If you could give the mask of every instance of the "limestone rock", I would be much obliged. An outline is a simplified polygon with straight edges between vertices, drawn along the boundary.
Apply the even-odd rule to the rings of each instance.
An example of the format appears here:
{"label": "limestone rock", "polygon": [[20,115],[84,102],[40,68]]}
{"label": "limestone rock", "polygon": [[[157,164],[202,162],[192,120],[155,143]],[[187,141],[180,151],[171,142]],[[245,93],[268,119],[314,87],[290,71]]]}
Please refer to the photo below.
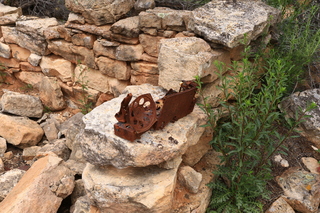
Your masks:
{"label": "limestone rock", "polygon": [[[11,116],[0,113],[0,119],[2,123],[0,126],[0,136],[1,136],[6,139],[7,142],[21,148],[32,146],[36,145],[42,138],[42,137],[44,133],[41,127],[36,122],[25,117],[23,117]],[[19,134],[16,133],[19,132]]]}
{"label": "limestone rock", "polygon": [[44,74],[41,72],[27,72],[23,71],[21,72],[15,73],[15,77],[23,82],[27,84],[31,84],[34,88],[40,89],[41,84],[43,77],[44,79]]}
{"label": "limestone rock", "polygon": [[36,158],[38,151],[42,148],[39,146],[30,146],[32,147],[27,147],[23,149],[22,158],[25,160],[32,160],[35,156]]}
{"label": "limestone rock", "polygon": [[287,170],[281,175],[276,178],[276,180],[281,187],[284,191],[284,195],[283,197],[288,204],[293,208],[298,211],[305,213],[311,213],[317,211],[320,201],[320,177],[318,174],[314,174],[297,167],[292,167]]}
{"label": "limestone rock", "polygon": [[86,22],[90,24],[103,25],[115,22],[124,16],[128,12],[133,8],[135,1],[133,0],[106,0],[108,1],[102,0],[94,1],[80,0],[74,1],[76,0],[65,0],[65,4],[67,8],[75,13],[80,13],[84,17]]}
{"label": "limestone rock", "polygon": [[96,69],[97,67],[94,60],[94,54],[93,50],[91,50],[85,47],[73,45],[72,43],[67,42],[63,40],[52,40],[48,42],[48,49],[55,54],[61,56],[67,60],[75,64],[82,63],[93,69]]}
{"label": "limestone rock", "polygon": [[28,49],[23,48],[15,44],[10,44],[11,51],[12,53],[12,57],[20,61],[22,61],[26,62],[28,59],[31,53]]}
{"label": "limestone rock", "polygon": [[103,56],[107,56],[107,57],[112,59],[116,59],[116,47],[120,45],[120,43],[116,42],[111,42],[104,39],[99,39],[94,42],[93,50],[95,54],[96,57]]}
{"label": "limestone rock", "polygon": [[301,159],[304,165],[309,169],[311,173],[318,174],[319,174],[320,170],[319,171],[320,166],[319,162],[314,158],[310,157],[302,157]]}
{"label": "limestone rock", "polygon": [[18,169],[12,169],[0,175],[0,183],[1,187],[0,192],[0,202],[2,201],[19,181],[22,177],[24,175],[25,171]]}
{"label": "limestone rock", "polygon": [[41,68],[43,73],[47,76],[52,77],[58,77],[61,81],[66,82],[71,81],[73,76],[74,68],[75,70],[75,65],[61,57],[53,55],[49,55],[51,56],[43,56],[40,65]]}
{"label": "limestone rock", "polygon": [[122,35],[133,38],[139,36],[140,29],[139,26],[139,17],[137,16],[133,16],[135,17],[130,17],[123,19],[120,20],[113,24],[110,29],[113,33]]}
{"label": "limestone rock", "polygon": [[137,0],[134,5],[134,8],[135,10],[140,12],[148,9],[153,9],[155,6],[155,1],[153,0]]}
{"label": "limestone rock", "polygon": [[63,96],[61,89],[55,77],[49,77],[45,76],[44,78],[43,76],[41,83],[39,87],[40,93],[40,98],[44,105],[53,111],[61,110],[65,108],[66,108],[66,103]]}
{"label": "limestone rock", "polygon": [[268,29],[268,27],[279,20],[281,12],[276,9],[271,7],[260,1],[239,1],[235,4],[231,1],[211,1],[203,6],[193,10],[188,25],[188,30],[195,32],[198,35],[211,42],[221,44],[230,48],[240,45],[245,38],[247,43],[255,39]]}
{"label": "limestone rock", "polygon": [[74,177],[71,171],[64,166],[61,159],[57,157],[47,156],[36,161],[28,171],[24,175],[18,183],[0,204],[1,211],[6,212],[34,212],[35,208],[39,212],[50,212],[52,213],[57,212],[62,200],[72,193],[74,185]]}
{"label": "limestone rock", "polygon": [[269,208],[265,213],[295,213],[295,212],[291,206],[281,197],[279,198],[274,202],[272,204]]}
{"label": "limestone rock", "polygon": [[178,178],[178,179],[182,185],[186,187],[191,193],[197,193],[199,189],[201,181],[202,181],[202,174],[197,172],[192,168],[189,166],[184,166],[179,169]]}
{"label": "limestone rock", "polygon": [[6,58],[10,58],[11,56],[11,51],[10,46],[4,43],[0,42],[0,57]]}
{"label": "limestone rock", "polygon": [[309,117],[303,119],[304,121],[300,124],[301,128],[300,127],[298,132],[307,138],[315,144],[317,148],[320,148],[320,93],[320,89],[311,89],[300,92],[297,92],[291,95],[282,101],[279,106],[282,111],[286,113],[286,115],[290,118],[296,119],[294,115],[298,112],[299,116],[302,113],[300,109],[305,110],[309,104],[313,102],[317,104],[316,108],[306,113]]}
{"label": "limestone rock", "polygon": [[59,139],[51,142],[40,148],[38,152],[36,157],[38,158],[42,156],[46,156],[48,152],[49,153],[51,152],[53,153],[60,158],[61,158],[65,161],[67,161],[68,160],[70,155],[70,151],[66,145],[65,139]]}
{"label": "limestone rock", "polygon": [[189,80],[194,79],[194,76],[199,76],[204,83],[212,82],[218,78],[216,73],[217,69],[213,62],[218,60],[226,64],[230,64],[230,59],[229,55],[226,51],[220,50],[211,50],[210,46],[203,40],[199,38],[193,37],[180,38],[164,39],[160,41],[160,48],[158,60],[159,72],[159,85],[160,85],[167,89],[171,88],[175,90],[179,90],[179,83],[182,80]]}
{"label": "limestone rock", "polygon": [[160,212],[170,212],[172,203],[172,199],[175,183],[177,169],[166,170],[155,166],[152,167],[138,168],[131,167],[119,170],[112,166],[104,167],[94,166],[90,164],[87,164],[82,176],[87,195],[92,203],[95,203],[101,210],[101,212]]}
{"label": "limestone rock", "polygon": [[42,58],[43,57],[34,53],[31,53],[29,57],[28,56],[28,61],[31,65],[36,66],[38,66]]}
{"label": "limestone rock", "polygon": [[12,70],[15,70],[19,71],[19,69],[20,65],[18,60],[14,58],[7,59],[5,58],[0,57],[0,65],[1,63],[2,67],[11,68],[16,68]]}
{"label": "limestone rock", "polygon": [[6,43],[12,43],[17,44],[18,42],[18,33],[16,29],[16,27],[5,26],[1,26],[1,30],[3,35],[3,37]]}
{"label": "limestone rock", "polygon": [[40,118],[42,115],[43,111],[43,107],[41,102],[39,98],[34,96],[22,94],[17,92],[13,92],[8,90],[4,90],[4,93],[0,100],[0,103],[2,107],[2,112],[5,112],[10,113],[16,115],[30,117]]}
{"label": "limestone rock", "polygon": [[74,34],[71,38],[71,42],[75,45],[79,46],[83,46],[89,49],[92,49],[93,47],[94,41],[96,40],[96,36],[95,35],[80,33],[76,33],[78,34]]}
{"label": "limestone rock", "polygon": [[99,26],[87,24],[80,24],[69,22],[68,22],[64,25],[69,28],[81,30],[81,31],[90,33],[98,36],[102,36],[104,38],[110,38],[111,32],[110,30],[111,26],[112,25],[107,25]]}
{"label": "limestone rock", "polygon": [[99,69],[102,73],[115,78],[119,80],[129,80],[130,76],[130,68],[127,64],[126,62],[114,60],[107,57],[105,57],[101,56],[101,57],[96,58],[96,64],[97,64]]}
{"label": "limestone rock", "polygon": [[0,26],[3,25],[8,25],[15,24],[15,23],[17,20],[22,14],[22,9],[20,8],[7,6],[2,4],[0,4]]}
{"label": "limestone rock", "polygon": [[5,139],[2,137],[0,137],[0,157],[2,157],[6,151],[7,149],[6,139]]}
{"label": "limestone rock", "polygon": [[75,203],[78,199],[78,198],[82,197],[86,195],[86,190],[85,192],[84,184],[82,179],[79,179],[75,181],[75,185],[73,191],[71,195],[71,203],[74,204],[75,204]]}
{"label": "limestone rock", "polygon": [[83,117],[83,120],[86,126],[83,132],[80,133],[82,150],[88,162],[95,165],[112,165],[118,168],[124,168],[129,166],[138,167],[144,167],[150,165],[156,165],[177,157],[185,153],[188,147],[197,143],[205,128],[199,126],[205,123],[205,115],[197,106],[192,113],[185,117],[180,119],[174,123],[168,124],[163,130],[153,131],[148,131],[141,136],[141,138],[131,142],[114,135],[114,124],[118,122],[114,116],[119,110],[121,102],[128,92],[133,94],[133,100],[138,96],[150,92],[154,100],[162,98],[165,94],[164,88],[152,86],[147,84],[136,86],[128,86],[122,95],[107,102],[97,107]]}
{"label": "limestone rock", "polygon": [[156,86],[158,83],[159,76],[158,65],[154,63],[145,62],[141,61],[143,62],[131,62],[131,68],[132,66],[131,74],[131,78],[130,80],[131,84],[136,85],[140,85],[146,83],[148,83]]}
{"label": "limestone rock", "polygon": [[29,62],[20,62],[20,69],[21,71],[36,72],[40,72],[42,71],[41,68],[42,67],[36,66],[31,65]]}
{"label": "limestone rock", "polygon": [[58,133],[59,131],[57,127],[59,125],[57,121],[51,118],[49,118],[44,122],[40,124],[40,125],[44,131],[46,137],[48,141],[50,141],[54,140],[58,138]]}
{"label": "limestone rock", "polygon": [[0,158],[0,173],[4,172],[5,168],[4,167],[4,163],[1,157]]}
{"label": "limestone rock", "polygon": [[44,36],[46,40],[59,39],[63,39],[70,42],[71,40],[72,34],[73,34],[71,29],[66,28],[64,25],[59,25],[57,26],[49,27],[44,30]]}
{"label": "limestone rock", "polygon": [[76,67],[75,72],[75,81],[77,81],[81,84],[82,83],[86,83],[88,87],[92,88],[105,93],[110,92],[116,95],[117,93],[119,96],[119,92],[121,93],[128,84],[127,82],[123,81],[119,81],[118,79],[110,77],[101,73],[99,70],[89,69],[85,66],[84,65],[80,65]]}
{"label": "limestone rock", "polygon": [[159,51],[160,40],[165,38],[158,36],[152,36],[145,34],[140,34],[139,36],[139,40],[145,52],[151,56],[156,57],[158,57]]}
{"label": "limestone rock", "polygon": [[8,14],[19,13],[21,15],[22,12],[21,9],[22,8],[12,7],[2,4],[0,4],[0,17],[3,16],[7,15]]}
{"label": "limestone rock", "polygon": [[81,196],[83,197],[79,197],[71,208],[70,211],[70,213],[90,213],[90,201],[87,196]]}
{"label": "limestone rock", "polygon": [[85,24],[85,20],[84,17],[78,14],[76,14],[72,12],[70,12],[68,18],[67,22],[68,21],[70,23]]}
{"label": "limestone rock", "polygon": [[142,60],[147,62],[156,63],[158,62],[158,58],[156,57],[151,56],[145,53],[143,53],[141,57],[141,61]]}
{"label": "limestone rock", "polygon": [[136,45],[126,45],[125,44],[118,46],[116,49],[116,59],[122,61],[139,61],[143,52],[143,48],[140,44]]}

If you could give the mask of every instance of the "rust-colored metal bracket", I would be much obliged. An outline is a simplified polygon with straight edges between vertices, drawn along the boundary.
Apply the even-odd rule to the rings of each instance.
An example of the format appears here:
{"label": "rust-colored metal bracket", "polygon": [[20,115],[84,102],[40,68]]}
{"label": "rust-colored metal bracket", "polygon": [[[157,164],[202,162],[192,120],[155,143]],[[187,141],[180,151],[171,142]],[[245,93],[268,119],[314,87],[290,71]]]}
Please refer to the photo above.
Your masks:
{"label": "rust-colored metal bracket", "polygon": [[114,129],[115,135],[131,141],[139,138],[145,132],[152,128],[155,130],[162,129],[170,122],[174,122],[192,112],[196,101],[195,96],[197,89],[197,84],[193,81],[182,81],[179,92],[173,91],[172,89],[161,99],[155,102],[152,98],[151,94],[145,94],[138,97],[129,105],[133,95],[131,93],[126,96],[121,103],[120,110],[115,116],[119,122],[114,125]]}

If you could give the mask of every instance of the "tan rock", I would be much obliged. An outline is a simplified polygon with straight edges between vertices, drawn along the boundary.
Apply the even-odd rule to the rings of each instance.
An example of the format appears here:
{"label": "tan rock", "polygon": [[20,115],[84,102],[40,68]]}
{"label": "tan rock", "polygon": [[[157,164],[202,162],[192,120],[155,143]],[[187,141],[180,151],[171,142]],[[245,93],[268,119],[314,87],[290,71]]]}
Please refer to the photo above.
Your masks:
{"label": "tan rock", "polygon": [[12,43],[17,44],[18,42],[18,33],[16,29],[16,27],[2,26],[1,25],[1,29],[3,36],[4,39],[7,44],[10,43]]}
{"label": "tan rock", "polygon": [[0,158],[0,173],[4,172],[4,163],[1,157]]}
{"label": "tan rock", "polygon": [[58,77],[61,81],[66,82],[71,81],[74,74],[75,65],[61,57],[54,55],[50,55],[48,56],[43,56],[40,65],[41,68],[43,73],[47,76],[52,77]]}
{"label": "tan rock", "polygon": [[57,211],[63,199],[70,195],[74,186],[74,177],[71,171],[64,166],[61,158],[48,156],[37,160],[28,171],[23,176],[18,183],[0,204],[1,211],[6,212],[34,212],[35,208],[39,212],[53,213]]}
{"label": "tan rock", "polygon": [[75,64],[82,63],[86,64],[89,68],[96,69],[97,67],[94,60],[94,52],[86,47],[76,46],[71,43],[67,42],[63,40],[53,40],[48,42],[48,49],[55,54],[61,56],[67,60],[70,61]]}
{"label": "tan rock", "polygon": [[0,158],[3,156],[7,149],[7,144],[5,139],[1,137],[0,138]]}
{"label": "tan rock", "polygon": [[139,39],[137,37],[133,38],[125,36],[120,34],[116,34],[112,33],[110,36],[110,39],[126,44],[137,44],[139,43]]}
{"label": "tan rock", "polygon": [[89,69],[85,66],[84,65],[80,65],[76,67],[75,72],[75,81],[77,81],[81,84],[86,83],[88,87],[100,91],[104,93],[110,92],[116,95],[117,94],[119,95],[120,90],[120,94],[128,84],[128,83],[124,81],[120,81],[115,78],[113,78],[103,74],[98,70],[93,69]]}
{"label": "tan rock", "polygon": [[113,33],[122,35],[133,38],[139,36],[140,29],[139,28],[139,17],[137,16],[133,16],[135,17],[130,17],[123,19],[120,20],[113,24],[111,28],[110,29]]}
{"label": "tan rock", "polygon": [[76,14],[72,12],[70,12],[68,18],[67,22],[70,23],[85,24],[85,20],[84,17],[78,14]]}
{"label": "tan rock", "polygon": [[92,24],[98,25],[103,25],[115,22],[124,16],[128,12],[133,8],[135,1],[133,0],[129,0],[125,1],[121,0],[108,0],[107,2],[100,0],[92,2],[85,0],[80,0],[76,1],[70,0],[66,0],[65,5],[69,10],[75,13],[80,13],[84,17],[86,22]]}
{"label": "tan rock", "polygon": [[94,43],[93,50],[95,54],[96,57],[102,56],[106,56],[112,59],[116,59],[116,47],[120,45],[120,43],[116,42],[110,42],[104,39],[99,39],[101,40],[96,40]]}
{"label": "tan rock", "polygon": [[15,23],[17,20],[22,14],[22,9],[19,7],[20,8],[7,6],[6,5],[0,4],[0,26],[3,25],[8,25],[15,24]]}
{"label": "tan rock", "polygon": [[302,157],[301,159],[304,165],[309,169],[311,173],[318,174],[319,174],[320,170],[318,169],[320,169],[320,165],[318,161],[314,158],[310,157]]}
{"label": "tan rock", "polygon": [[[0,113],[0,120],[2,121],[2,125],[0,125],[0,136],[1,136],[6,139],[7,142],[21,148],[32,146],[36,145],[42,138],[42,137],[44,133],[41,127],[36,122],[25,117],[11,116]],[[15,133],[19,132],[19,134]]]}
{"label": "tan rock", "polygon": [[17,59],[13,58],[8,59],[6,58],[0,57],[0,64],[3,66],[11,68],[11,67],[14,68],[19,68],[20,66],[19,61]]}
{"label": "tan rock", "polygon": [[274,202],[272,204],[265,213],[295,213],[294,209],[281,197],[279,198]]}
{"label": "tan rock", "polygon": [[189,166],[183,166],[179,168],[178,175],[178,179],[183,186],[187,188],[188,191],[195,194],[198,192],[202,179],[202,174],[197,172],[192,168]]}
{"label": "tan rock", "polygon": [[158,80],[159,76],[158,73],[159,73],[158,69],[158,65],[153,63],[145,62],[132,62],[131,65],[132,68],[131,73],[132,74],[131,77],[130,82],[134,85],[138,85],[142,84],[147,83],[154,85],[158,85]]}
{"label": "tan rock", "polygon": [[22,13],[22,12],[21,8],[13,7],[2,4],[0,4],[0,17],[3,16],[10,14],[14,14],[17,13],[21,15]]}
{"label": "tan rock", "polygon": [[40,87],[43,77],[44,79],[44,74],[41,72],[27,72],[23,71],[21,72],[15,73],[15,77],[23,82],[27,84],[31,84],[34,88],[40,89]]}
{"label": "tan rock", "polygon": [[154,57],[158,57],[159,52],[160,40],[165,38],[157,36],[152,36],[144,34],[140,34],[139,36],[139,40],[145,52],[149,55]]}
{"label": "tan rock", "polygon": [[42,71],[41,67],[37,66],[34,66],[32,65],[28,62],[20,62],[20,67],[21,71],[37,72],[41,72]]}
{"label": "tan rock", "polygon": [[71,29],[67,28],[63,25],[57,25],[59,26],[50,27],[45,29],[44,32],[44,36],[46,40],[59,39],[63,38],[65,40],[70,42],[72,34]]}
{"label": "tan rock", "polygon": [[117,78],[119,80],[129,80],[130,76],[130,68],[127,64],[126,62],[114,60],[106,57],[100,56],[102,57],[96,58],[96,64],[97,64],[99,69],[102,73],[107,75],[111,77]]}
{"label": "tan rock", "polygon": [[83,46],[89,49],[92,49],[93,47],[93,45],[96,39],[96,36],[88,34],[76,34],[71,37],[71,40],[74,45]]}
{"label": "tan rock", "polygon": [[114,98],[114,95],[113,94],[103,93],[99,96],[99,97],[96,103],[96,106],[98,106],[104,103],[105,102],[110,100]]}
{"label": "tan rock", "polygon": [[278,183],[284,191],[284,195],[282,196],[289,205],[294,209],[301,212],[306,213],[312,213],[317,211],[320,201],[320,195],[319,191],[320,187],[320,178],[319,174],[310,173],[300,168],[296,167],[292,167],[287,170],[281,175],[275,178]]}
{"label": "tan rock", "polygon": [[139,85],[147,83],[155,86],[158,86],[159,75],[145,75],[141,74],[143,75],[132,75],[130,79],[130,83],[133,85]]}
{"label": "tan rock", "polygon": [[140,28],[150,28],[161,29],[162,25],[161,21],[161,17],[160,17],[154,13],[148,12],[141,12],[139,15],[139,24]]}
{"label": "tan rock", "polygon": [[25,62],[29,60],[28,59],[31,53],[28,49],[23,48],[15,44],[10,44],[10,46],[12,53],[13,58],[17,59],[17,60]]}
{"label": "tan rock", "polygon": [[23,149],[22,158],[25,160],[32,160],[37,154],[37,152],[42,148],[39,146],[30,146],[32,147],[27,147]]}
{"label": "tan rock", "polygon": [[111,32],[111,30],[110,32],[111,25],[98,26],[94,25],[86,24],[80,24],[68,22],[65,25],[66,27],[76,29],[89,33],[96,35],[101,36],[104,38],[110,38]]}
{"label": "tan rock", "polygon": [[162,39],[160,43],[160,49],[158,61],[159,71],[159,85],[160,85],[167,89],[179,90],[179,83],[182,80],[194,79],[194,76],[199,76],[204,83],[212,82],[218,78],[217,69],[213,62],[217,60],[223,62],[228,65],[230,62],[229,52],[222,50],[211,50],[210,45],[200,38],[191,37],[182,38]]}
{"label": "tan rock", "polygon": [[138,44],[139,45],[123,45],[125,44],[118,46],[116,49],[116,59],[122,61],[139,61],[141,58],[142,52],[143,54],[143,49],[142,45]]}
{"label": "tan rock", "polygon": [[157,167],[139,168],[130,167],[125,169],[117,169],[111,166],[105,167],[94,166],[88,163],[82,175],[87,194],[87,195],[92,203],[95,203],[103,213],[112,212],[126,212],[130,213],[137,212],[170,212],[172,204],[172,198],[175,184],[177,168],[168,170]]}
{"label": "tan rock", "polygon": [[0,42],[0,57],[7,58],[7,59],[11,58],[11,50],[10,46],[4,43]]}
{"label": "tan rock", "polygon": [[44,76],[41,81],[40,85],[39,86],[40,98],[44,105],[53,111],[61,110],[65,108],[66,108],[66,103],[63,96],[61,89],[58,82],[57,78]]}
{"label": "tan rock", "polygon": [[156,57],[151,56],[145,53],[143,53],[141,57],[141,61],[142,60],[147,62],[156,63],[158,62],[158,58]]}

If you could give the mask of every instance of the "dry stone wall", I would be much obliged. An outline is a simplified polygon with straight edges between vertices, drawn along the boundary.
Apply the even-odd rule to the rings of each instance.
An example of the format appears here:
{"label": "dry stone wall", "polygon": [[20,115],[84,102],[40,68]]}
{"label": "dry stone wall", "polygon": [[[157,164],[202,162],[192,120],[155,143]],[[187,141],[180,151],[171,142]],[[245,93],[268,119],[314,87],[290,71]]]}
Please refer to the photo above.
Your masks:
{"label": "dry stone wall", "polygon": [[[159,85],[167,89],[178,89],[178,83],[182,80],[189,80],[198,74],[206,84],[217,85],[216,69],[212,62],[218,60],[228,64],[233,60],[238,60],[242,49],[240,42],[246,33],[248,41],[254,40],[264,31],[268,30],[269,24],[273,24],[279,15],[278,11],[260,2],[240,2],[234,5],[224,1],[214,1],[194,11],[178,10],[163,7],[154,8],[154,1],[124,1],[120,0],[98,1],[67,0],[66,7],[71,11],[68,20],[64,23],[52,18],[27,17],[22,15],[21,9],[7,6],[0,4],[0,64],[4,65],[16,78],[38,89],[42,95],[41,101],[53,111],[62,109],[66,107],[66,97],[79,105],[79,93],[84,93],[94,102],[105,97],[119,96],[126,86],[148,83],[154,85]],[[89,87],[85,91],[78,87],[84,84]],[[206,86],[212,90],[215,86]],[[136,14],[131,17],[127,14]],[[216,95],[210,97],[214,99]]]}

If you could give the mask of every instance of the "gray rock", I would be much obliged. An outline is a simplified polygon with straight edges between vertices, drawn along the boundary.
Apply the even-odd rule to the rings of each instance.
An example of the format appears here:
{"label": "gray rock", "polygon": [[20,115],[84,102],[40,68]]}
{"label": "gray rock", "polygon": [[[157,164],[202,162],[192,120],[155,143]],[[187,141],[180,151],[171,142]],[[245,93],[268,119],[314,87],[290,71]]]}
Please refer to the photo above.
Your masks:
{"label": "gray rock", "polygon": [[139,36],[140,29],[139,26],[139,17],[137,16],[133,16],[135,17],[131,17],[123,19],[122,19],[113,24],[110,29],[111,31],[111,32],[129,37],[133,38]]}
{"label": "gray rock", "polygon": [[40,124],[40,125],[43,129],[46,137],[48,141],[52,141],[53,140],[58,139],[58,133],[59,131],[57,127],[58,125],[56,120],[51,118],[52,119],[47,119],[45,122]]}
{"label": "gray rock", "polygon": [[18,169],[12,169],[14,170],[10,170],[0,175],[0,186],[1,184],[0,193],[0,201],[2,201],[12,189],[18,182],[21,178],[25,172],[25,171]]}
{"label": "gray rock", "polygon": [[61,158],[65,161],[66,161],[69,159],[70,155],[70,151],[66,145],[65,143],[65,139],[59,139],[57,140],[56,140],[51,143],[47,144],[40,149],[39,150],[37,153],[37,157],[39,158],[39,157],[48,155],[48,153],[53,153],[57,156]]}
{"label": "gray rock", "polygon": [[85,187],[84,189],[84,184],[82,179],[79,179],[75,181],[75,184],[74,189],[71,195],[71,204],[75,204],[77,200],[81,197],[85,196],[86,194]]}
{"label": "gray rock", "polygon": [[313,102],[317,104],[316,108],[306,113],[306,115],[309,115],[310,117],[303,118],[304,122],[300,123],[299,133],[307,138],[314,143],[320,149],[320,89],[311,89],[301,92],[297,92],[284,99],[280,104],[279,107],[281,111],[285,112],[287,117],[294,119],[297,112],[301,116],[301,108],[304,112],[308,105]]}
{"label": "gray rock", "polygon": [[30,146],[32,147],[27,147],[23,149],[22,158],[25,160],[32,160],[35,156],[36,158],[38,151],[42,148],[39,146]]}
{"label": "gray rock", "polygon": [[149,9],[153,9],[155,6],[155,1],[153,0],[137,0],[134,5],[134,8],[135,10],[141,12],[139,11],[143,11]]}
{"label": "gray rock", "polygon": [[138,167],[144,167],[150,165],[156,165],[180,156],[185,153],[188,147],[197,143],[205,128],[199,126],[205,123],[205,115],[197,106],[192,113],[174,123],[169,123],[163,130],[155,131],[150,130],[143,134],[140,139],[131,142],[119,137],[114,134],[114,124],[118,122],[114,116],[119,110],[121,101],[130,91],[133,95],[133,100],[141,94],[150,93],[155,101],[161,98],[165,95],[163,88],[146,84],[137,86],[128,86],[123,95],[102,104],[83,117],[83,120],[86,126],[84,130],[78,135],[81,140],[81,145],[83,153],[88,162],[95,165],[112,165],[118,168],[123,168],[131,166]]}
{"label": "gray rock", "polygon": [[281,197],[279,197],[276,201],[272,203],[272,204],[265,213],[295,213],[295,212],[291,206]]}
{"label": "gray rock", "polygon": [[248,44],[251,40],[255,40],[259,36],[268,29],[268,27],[278,21],[281,13],[280,11],[260,1],[239,1],[235,4],[231,1],[212,1],[207,4],[192,11],[192,14],[187,28],[200,36],[211,42],[221,44],[230,48],[240,45],[244,40]]}
{"label": "gray rock", "polygon": [[30,54],[30,55],[28,59],[28,61],[31,65],[35,66],[38,66],[42,58],[43,57],[34,53]]}
{"label": "gray rock", "polygon": [[34,96],[23,94],[17,92],[13,92],[8,90],[4,90],[4,93],[0,100],[2,108],[2,112],[5,112],[20,116],[31,117],[40,118],[42,115],[43,111],[43,107],[41,102],[39,98]]}
{"label": "gray rock", "polygon": [[0,138],[0,157],[2,157],[6,151],[7,149],[7,144],[5,139],[1,137]]}
{"label": "gray rock", "polygon": [[88,213],[92,212],[90,210],[90,201],[87,196],[81,196],[83,197],[79,197],[73,206],[71,207],[70,212],[71,213]]}
{"label": "gray rock", "polygon": [[189,166],[182,166],[179,170],[178,175],[178,179],[182,185],[186,187],[191,193],[197,193],[199,189],[202,179],[202,174],[197,172],[192,168]]}
{"label": "gray rock", "polygon": [[[0,119],[2,123],[0,126],[0,136],[1,136],[6,139],[7,142],[16,146],[23,148],[36,145],[41,140],[44,133],[41,127],[35,121],[31,120],[26,117],[11,116],[0,113]],[[19,132],[19,134],[16,133]]]}

